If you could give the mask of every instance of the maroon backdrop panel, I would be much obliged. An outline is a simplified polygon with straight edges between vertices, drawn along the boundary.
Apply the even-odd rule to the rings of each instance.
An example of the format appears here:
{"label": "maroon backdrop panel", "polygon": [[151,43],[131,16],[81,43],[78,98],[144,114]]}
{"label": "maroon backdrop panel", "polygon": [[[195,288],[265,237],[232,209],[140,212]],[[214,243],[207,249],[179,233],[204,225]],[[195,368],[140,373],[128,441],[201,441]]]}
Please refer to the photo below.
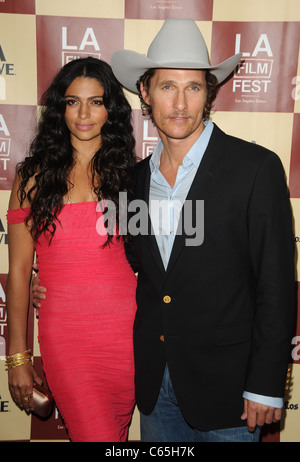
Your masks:
{"label": "maroon backdrop panel", "polygon": [[197,21],[202,20],[212,20],[213,0],[208,0],[195,2],[194,0],[173,0],[168,2],[159,0],[147,0],[146,2],[142,2],[139,0],[126,0],[125,7],[125,19],[160,19],[164,20],[166,17],[175,19],[192,18]]}
{"label": "maroon backdrop panel", "polygon": [[0,190],[11,190],[15,176],[16,164],[24,158],[28,150],[29,144],[34,132],[36,124],[36,106],[12,105],[2,105],[0,108]]}
{"label": "maroon backdrop panel", "polygon": [[292,139],[291,157],[290,166],[290,171],[289,182],[290,194],[292,198],[300,198],[300,135],[299,137],[300,131],[300,114],[295,113],[294,116],[293,132]]}
{"label": "maroon backdrop panel", "polygon": [[112,53],[117,49],[124,47],[124,21],[116,19],[69,18],[65,17],[43,16],[37,16],[36,20],[37,24],[37,71],[38,79],[38,102],[55,75],[63,65],[70,61],[81,57],[92,56],[105,61],[110,62]]}
{"label": "maroon backdrop panel", "polygon": [[[224,84],[219,93],[215,106],[215,110],[222,110],[266,112],[294,112],[294,107],[293,88],[294,90],[293,78],[297,74],[298,52],[300,33],[299,23],[273,22],[213,22],[211,64],[218,64],[237,52],[243,52],[242,63],[234,77]],[[277,37],[285,37],[284,43]]]}

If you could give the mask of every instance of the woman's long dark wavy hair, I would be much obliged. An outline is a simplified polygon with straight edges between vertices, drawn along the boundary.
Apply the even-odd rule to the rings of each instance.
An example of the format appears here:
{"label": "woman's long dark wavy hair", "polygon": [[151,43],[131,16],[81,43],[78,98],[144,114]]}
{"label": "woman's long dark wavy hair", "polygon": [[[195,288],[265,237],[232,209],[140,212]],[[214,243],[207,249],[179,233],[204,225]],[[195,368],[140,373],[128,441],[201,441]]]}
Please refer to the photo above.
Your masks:
{"label": "woman's long dark wavy hair", "polygon": [[[27,197],[31,208],[27,221],[32,220],[31,233],[36,241],[42,233],[49,233],[50,241],[54,235],[59,214],[63,206],[63,200],[69,189],[70,184],[68,178],[74,164],[73,148],[71,142],[70,133],[65,121],[65,111],[66,107],[65,96],[66,90],[76,77],[95,78],[104,88],[103,102],[108,114],[107,120],[101,130],[102,146],[95,154],[91,163],[91,168],[94,191],[99,201],[105,199],[115,203],[118,226],[119,208],[119,192],[127,192],[130,201],[130,184],[132,169],[135,163],[133,129],[131,123],[131,108],[125,97],[121,86],[114,76],[110,66],[105,62],[95,58],[89,57],[72,61],[65,65],[56,76],[41,100],[42,112],[37,129],[37,133],[30,147],[29,154],[18,166],[18,171],[21,176],[19,195],[21,207]],[[34,186],[27,191],[29,180],[34,177]],[[109,234],[105,245],[111,241],[113,235]]]}

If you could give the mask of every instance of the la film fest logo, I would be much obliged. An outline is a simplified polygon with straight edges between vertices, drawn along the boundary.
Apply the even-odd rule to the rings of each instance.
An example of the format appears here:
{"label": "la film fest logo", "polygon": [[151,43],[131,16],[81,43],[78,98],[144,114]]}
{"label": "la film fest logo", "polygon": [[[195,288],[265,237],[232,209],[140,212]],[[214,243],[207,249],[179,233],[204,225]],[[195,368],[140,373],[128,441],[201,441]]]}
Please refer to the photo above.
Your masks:
{"label": "la film fest logo", "polygon": [[299,101],[300,99],[300,76],[298,75],[296,76],[294,76],[292,80],[292,84],[295,85],[295,86],[292,91],[292,97],[295,101]]}
{"label": "la film fest logo", "polygon": [[0,279],[0,358],[4,358],[6,354],[6,342],[5,337],[7,326],[6,300],[6,295],[4,289],[5,284],[3,276],[1,274]]}
{"label": "la film fest logo", "polygon": [[[0,245],[2,244],[7,245],[8,243],[8,237],[2,222],[1,217],[0,218]],[[1,298],[1,293],[0,296]]]}
{"label": "la film fest logo", "polygon": [[[36,15],[37,53],[37,71],[38,101],[50,84],[55,75],[61,67],[71,61],[89,56],[109,62],[114,51],[123,47],[124,39],[124,20],[115,18],[94,18],[70,17],[43,15]],[[55,34],[56,40],[52,40]]]}
{"label": "la film fest logo", "polygon": [[[284,59],[279,50],[278,43],[275,43],[274,36],[270,38],[271,33],[258,33],[251,45],[245,43],[249,42],[249,36],[245,37],[246,33],[235,33],[235,53],[243,52],[241,62],[237,68],[232,80],[232,90],[234,94],[238,95],[235,100],[236,103],[266,103],[271,92],[271,88],[276,82],[272,76],[277,74],[278,60]],[[291,96],[292,100],[296,101],[300,99],[300,76],[294,74],[293,76],[289,76],[290,81],[288,83],[292,85]],[[294,61],[285,68],[293,67]],[[292,25],[290,25],[291,33],[291,38],[293,30]],[[295,46],[291,52],[295,53]]]}
{"label": "la film fest logo", "polygon": [[9,407],[9,401],[5,400],[2,400],[1,395],[0,396],[0,413],[5,412],[9,412],[8,405]]}
{"label": "la film fest logo", "polygon": [[15,76],[14,65],[15,64],[7,62],[5,54],[1,44],[0,45],[0,101],[5,101],[6,99],[6,76]]}
{"label": "la film fest logo", "polygon": [[[92,27],[87,27],[82,37],[80,37],[79,43],[75,44],[68,39],[68,27],[63,26],[61,31],[62,35],[62,66],[73,60],[89,56],[93,56],[95,58],[101,59],[100,47],[98,42],[94,31]],[[90,52],[85,51],[87,46],[91,46],[95,51],[94,52],[88,51]]]}
{"label": "la film fest logo", "polygon": [[[4,116],[0,112],[0,181],[6,181],[7,179],[6,173],[8,168],[8,164],[10,160],[11,138],[11,136],[6,122]],[[0,220],[0,233],[2,225]],[[2,240],[1,236],[0,237]]]}
{"label": "la film fest logo", "polygon": [[150,128],[153,127],[152,122],[148,119],[143,119],[143,132],[142,153],[142,158],[145,158],[152,154],[156,145],[158,141],[158,136],[151,136],[150,132]]}
{"label": "la film fest logo", "polygon": [[[240,90],[243,95],[267,94],[271,81],[274,58],[270,42],[267,34],[263,33],[258,38],[257,42],[253,49],[254,50],[243,51],[242,40],[242,34],[236,34],[235,49],[235,53],[239,53],[242,52],[242,62],[239,66],[233,79],[233,91],[234,93]],[[240,102],[238,99],[236,102]]]}

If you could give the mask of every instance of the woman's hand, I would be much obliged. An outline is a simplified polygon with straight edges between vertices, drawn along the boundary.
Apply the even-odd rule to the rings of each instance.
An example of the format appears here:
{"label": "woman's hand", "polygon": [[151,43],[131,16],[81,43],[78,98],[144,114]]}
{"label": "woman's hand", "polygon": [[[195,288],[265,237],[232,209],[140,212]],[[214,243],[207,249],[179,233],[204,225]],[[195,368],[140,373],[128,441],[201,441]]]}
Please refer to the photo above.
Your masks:
{"label": "woman's hand", "polygon": [[46,288],[42,286],[40,286],[40,281],[38,275],[38,265],[34,263],[33,268],[35,272],[36,270],[36,274],[32,279],[32,286],[33,306],[38,310],[41,306],[40,300],[42,300],[46,299]]}
{"label": "woman's hand", "polygon": [[22,410],[24,409],[29,414],[33,409],[33,383],[35,382],[40,385],[42,385],[42,380],[31,364],[26,364],[13,368],[8,371],[8,378],[9,388],[12,398],[18,407]]}

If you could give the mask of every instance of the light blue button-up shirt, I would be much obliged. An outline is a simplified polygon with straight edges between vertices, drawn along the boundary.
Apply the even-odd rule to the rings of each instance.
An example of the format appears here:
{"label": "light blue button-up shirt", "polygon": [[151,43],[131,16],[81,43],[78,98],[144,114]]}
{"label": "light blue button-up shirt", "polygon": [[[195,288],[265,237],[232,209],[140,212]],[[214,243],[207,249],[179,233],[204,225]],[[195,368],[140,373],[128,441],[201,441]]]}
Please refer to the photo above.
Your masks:
{"label": "light blue button-up shirt", "polygon": [[[214,126],[210,119],[204,122],[205,128],[198,139],[191,148],[184,158],[182,165],[179,166],[175,184],[171,187],[159,170],[161,154],[163,150],[163,145],[160,139],[150,159],[150,173],[151,171],[149,206],[152,227],[155,235],[158,246],[165,269],[167,268],[173,245],[180,216],[180,212],[206,149],[213,131]],[[279,398],[268,397],[247,392],[244,392],[243,397],[250,400],[273,407],[281,408],[283,404],[283,400]]]}
{"label": "light blue button-up shirt", "polygon": [[167,268],[175,237],[181,210],[203,156],[208,144],[214,126],[212,122],[209,120],[205,122],[205,128],[198,139],[183,159],[183,163],[179,167],[175,183],[173,189],[169,184],[159,170],[161,153],[163,149],[163,145],[160,139],[157,145],[150,160],[151,181],[150,182],[150,199],[149,204],[151,221],[165,269]]}

